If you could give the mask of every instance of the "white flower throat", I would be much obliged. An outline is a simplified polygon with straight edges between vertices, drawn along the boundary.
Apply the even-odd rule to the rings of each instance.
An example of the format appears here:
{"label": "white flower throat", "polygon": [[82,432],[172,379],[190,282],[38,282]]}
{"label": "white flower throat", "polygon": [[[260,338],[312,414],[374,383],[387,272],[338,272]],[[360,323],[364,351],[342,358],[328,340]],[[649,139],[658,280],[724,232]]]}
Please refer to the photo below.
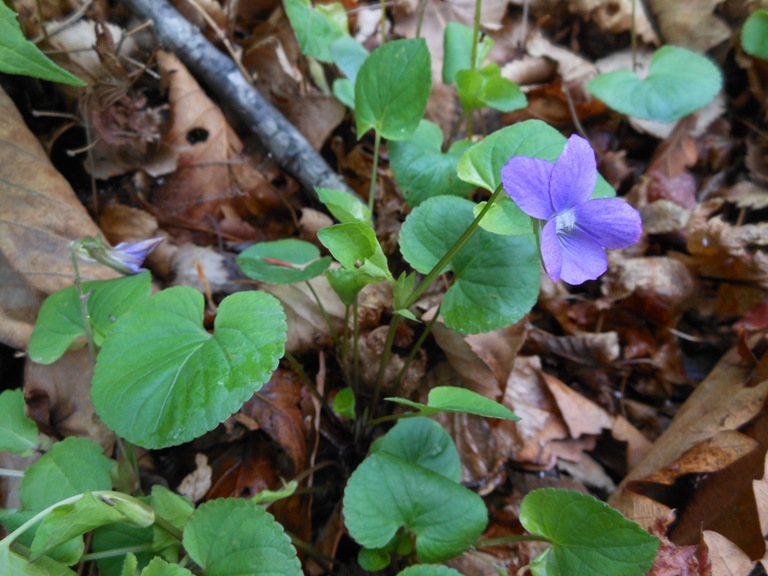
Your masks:
{"label": "white flower throat", "polygon": [[556,219],[556,230],[558,235],[570,233],[575,225],[575,214],[573,209],[569,208],[557,214]]}

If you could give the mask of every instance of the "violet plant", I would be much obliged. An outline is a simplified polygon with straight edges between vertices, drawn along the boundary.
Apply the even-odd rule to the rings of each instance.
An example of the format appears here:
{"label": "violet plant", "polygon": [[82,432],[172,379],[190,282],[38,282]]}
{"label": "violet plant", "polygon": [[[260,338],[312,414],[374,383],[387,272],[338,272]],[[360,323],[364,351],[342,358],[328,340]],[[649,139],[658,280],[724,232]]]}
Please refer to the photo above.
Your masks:
{"label": "violet plant", "polygon": [[[370,55],[349,37],[338,5],[316,8],[303,0],[287,0],[288,12],[303,49],[321,62],[336,61],[348,76],[335,92],[356,111],[359,138],[373,127],[376,159],[382,138],[389,139],[398,184],[412,192],[412,208],[400,233],[400,253],[411,269],[395,277],[375,232],[376,165],[367,206],[343,191],[318,189],[318,195],[338,223],[321,231],[318,238],[332,256],[322,256],[317,246],[294,239],[255,244],[236,259],[247,276],[266,283],[307,283],[334,336],[344,389],[328,413],[368,455],[349,478],[342,498],[347,531],[360,546],[359,563],[369,572],[411,563],[402,576],[455,576],[459,572],[439,564],[475,547],[498,545],[521,539],[540,539],[551,547],[529,567],[534,575],[641,576],[653,563],[659,540],[592,497],[560,490],[536,490],[523,499],[520,521],[531,534],[493,542],[480,539],[489,518],[482,498],[461,484],[459,454],[449,434],[429,416],[439,412],[464,412],[488,418],[518,419],[508,408],[469,390],[448,386],[433,388],[424,403],[392,395],[438,317],[451,329],[469,334],[498,329],[520,321],[537,302],[541,262],[552,280],[578,284],[599,277],[608,267],[605,250],[629,246],[641,237],[640,216],[598,174],[589,142],[575,135],[568,139],[541,121],[527,121],[499,130],[477,143],[459,141],[443,154],[441,138],[422,118],[431,76],[429,53],[422,40],[389,41]],[[130,460],[132,445],[160,449],[188,442],[215,428],[266,382],[284,354],[287,327],[281,303],[261,290],[233,294],[220,302],[213,335],[203,326],[203,296],[191,288],[173,288],[151,295],[150,274],[139,267],[154,241],[111,248],[99,240],[85,239],[77,250],[130,276],[107,281],[85,282],[49,297],[42,308],[28,350],[32,360],[51,364],[69,349],[86,342],[96,350],[92,395],[97,414],[125,441],[123,458]],[[157,486],[144,498],[123,467],[110,477],[114,465],[93,442],[72,438],[48,446],[40,443],[35,425],[23,415],[24,400],[19,391],[0,394],[0,448],[18,453],[47,452],[25,472],[4,471],[21,477],[22,510],[1,517],[10,534],[0,542],[0,571],[27,576],[75,573],[68,567],[87,559],[97,561],[103,575],[263,574],[298,575],[302,569],[291,541],[258,500],[213,500],[195,508],[183,498]],[[392,313],[376,377],[366,389],[359,369],[357,307],[359,292],[377,281],[393,286]],[[397,327],[407,320],[422,331],[398,375],[386,373]],[[497,81],[495,67],[475,73],[484,52],[475,30],[469,47],[466,29],[454,29],[462,44],[452,62],[463,62],[462,50],[470,49],[468,80],[477,77],[485,88]],[[338,334],[312,284],[323,274],[347,309],[347,320]],[[422,319],[414,306],[437,278],[448,274],[453,280],[432,320]],[[468,81],[458,85],[467,112],[492,101],[475,97]],[[466,198],[477,187],[491,194],[479,205]],[[431,159],[413,171],[407,161],[423,155]],[[82,535],[95,530],[92,551],[86,552]],[[298,358],[285,357],[302,374]],[[397,404],[413,411],[393,412]]]}

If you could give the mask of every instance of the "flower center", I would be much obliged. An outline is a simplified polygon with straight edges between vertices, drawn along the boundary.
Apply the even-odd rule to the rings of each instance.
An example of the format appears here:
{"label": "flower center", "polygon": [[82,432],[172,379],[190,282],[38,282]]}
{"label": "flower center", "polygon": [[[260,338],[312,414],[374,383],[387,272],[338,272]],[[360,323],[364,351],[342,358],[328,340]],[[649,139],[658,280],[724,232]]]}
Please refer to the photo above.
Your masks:
{"label": "flower center", "polygon": [[558,235],[563,234],[567,234],[571,232],[575,225],[575,215],[573,209],[567,209],[556,215],[556,230]]}

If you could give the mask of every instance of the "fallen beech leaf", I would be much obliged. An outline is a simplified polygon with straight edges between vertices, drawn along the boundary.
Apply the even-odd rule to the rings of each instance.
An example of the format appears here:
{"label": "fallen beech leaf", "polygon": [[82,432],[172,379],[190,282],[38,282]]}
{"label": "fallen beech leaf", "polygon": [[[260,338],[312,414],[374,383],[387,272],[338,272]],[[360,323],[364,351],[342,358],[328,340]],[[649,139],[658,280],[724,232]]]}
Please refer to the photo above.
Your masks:
{"label": "fallen beech leaf", "polygon": [[570,388],[553,376],[542,372],[541,376],[548,389],[551,393],[572,438],[578,438],[586,434],[598,435],[602,433],[603,429],[611,429],[613,425],[613,418],[602,408]]}
{"label": "fallen beech leaf", "polygon": [[93,370],[92,361],[87,347],[76,351],[69,351],[53,364],[47,365],[37,364],[28,359],[26,364],[24,389],[30,415],[48,435],[56,437],[78,436],[88,438],[110,452],[114,446],[115,436],[96,416],[90,394],[90,387]]}
{"label": "fallen beech leaf", "polygon": [[642,482],[672,485],[676,479],[688,474],[699,474],[719,471],[723,469],[752,451],[758,446],[757,441],[734,430],[723,430],[711,438],[694,446],[678,457],[673,464],[667,466],[648,476],[642,478]]}
{"label": "fallen beech leaf", "polygon": [[[0,169],[0,288],[11,297],[0,302],[0,342],[20,349],[26,347],[36,313],[45,296],[75,283],[70,250],[70,242],[84,236],[97,236],[99,231],[69,185],[50,163],[44,151],[33,134],[27,128],[10,98],[0,88],[0,148],[4,157]],[[82,278],[90,280],[112,278],[116,275],[113,271],[99,264],[79,262]]]}
{"label": "fallen beech leaf", "polygon": [[711,564],[711,572],[712,576],[738,576],[747,575],[751,572],[754,563],[750,559],[740,548],[723,536],[716,532],[708,530],[704,530],[702,536],[708,551],[707,554]]}
{"label": "fallen beech leaf", "polygon": [[671,3],[666,0],[648,0],[647,5],[657,22],[662,36],[666,43],[683,46],[703,53],[731,36],[731,29],[719,18],[714,13],[717,7],[724,0],[687,0]]}

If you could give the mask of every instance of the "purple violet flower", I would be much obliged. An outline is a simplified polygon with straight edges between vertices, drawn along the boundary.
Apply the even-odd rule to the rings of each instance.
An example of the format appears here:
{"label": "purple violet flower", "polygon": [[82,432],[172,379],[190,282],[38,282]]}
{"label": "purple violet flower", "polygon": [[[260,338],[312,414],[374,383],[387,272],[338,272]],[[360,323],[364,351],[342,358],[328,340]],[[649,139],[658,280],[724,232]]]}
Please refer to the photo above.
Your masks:
{"label": "purple violet flower", "polygon": [[538,158],[513,156],[500,171],[504,189],[514,202],[528,215],[544,222],[540,235],[540,248],[545,269],[554,283],[562,279],[569,284],[577,285],[597,278],[607,270],[607,257],[605,249],[625,248],[637,242],[643,232],[639,213],[622,199],[614,198],[590,199],[597,180],[597,172],[594,152],[588,142],[575,134],[568,139],[561,154],[555,163]]}
{"label": "purple violet flower", "polygon": [[74,242],[75,249],[78,255],[85,260],[93,262],[98,262],[126,275],[136,274],[142,271],[141,266],[145,259],[157,246],[164,239],[158,237],[135,242],[122,242],[112,248],[101,237],[86,237]]}

